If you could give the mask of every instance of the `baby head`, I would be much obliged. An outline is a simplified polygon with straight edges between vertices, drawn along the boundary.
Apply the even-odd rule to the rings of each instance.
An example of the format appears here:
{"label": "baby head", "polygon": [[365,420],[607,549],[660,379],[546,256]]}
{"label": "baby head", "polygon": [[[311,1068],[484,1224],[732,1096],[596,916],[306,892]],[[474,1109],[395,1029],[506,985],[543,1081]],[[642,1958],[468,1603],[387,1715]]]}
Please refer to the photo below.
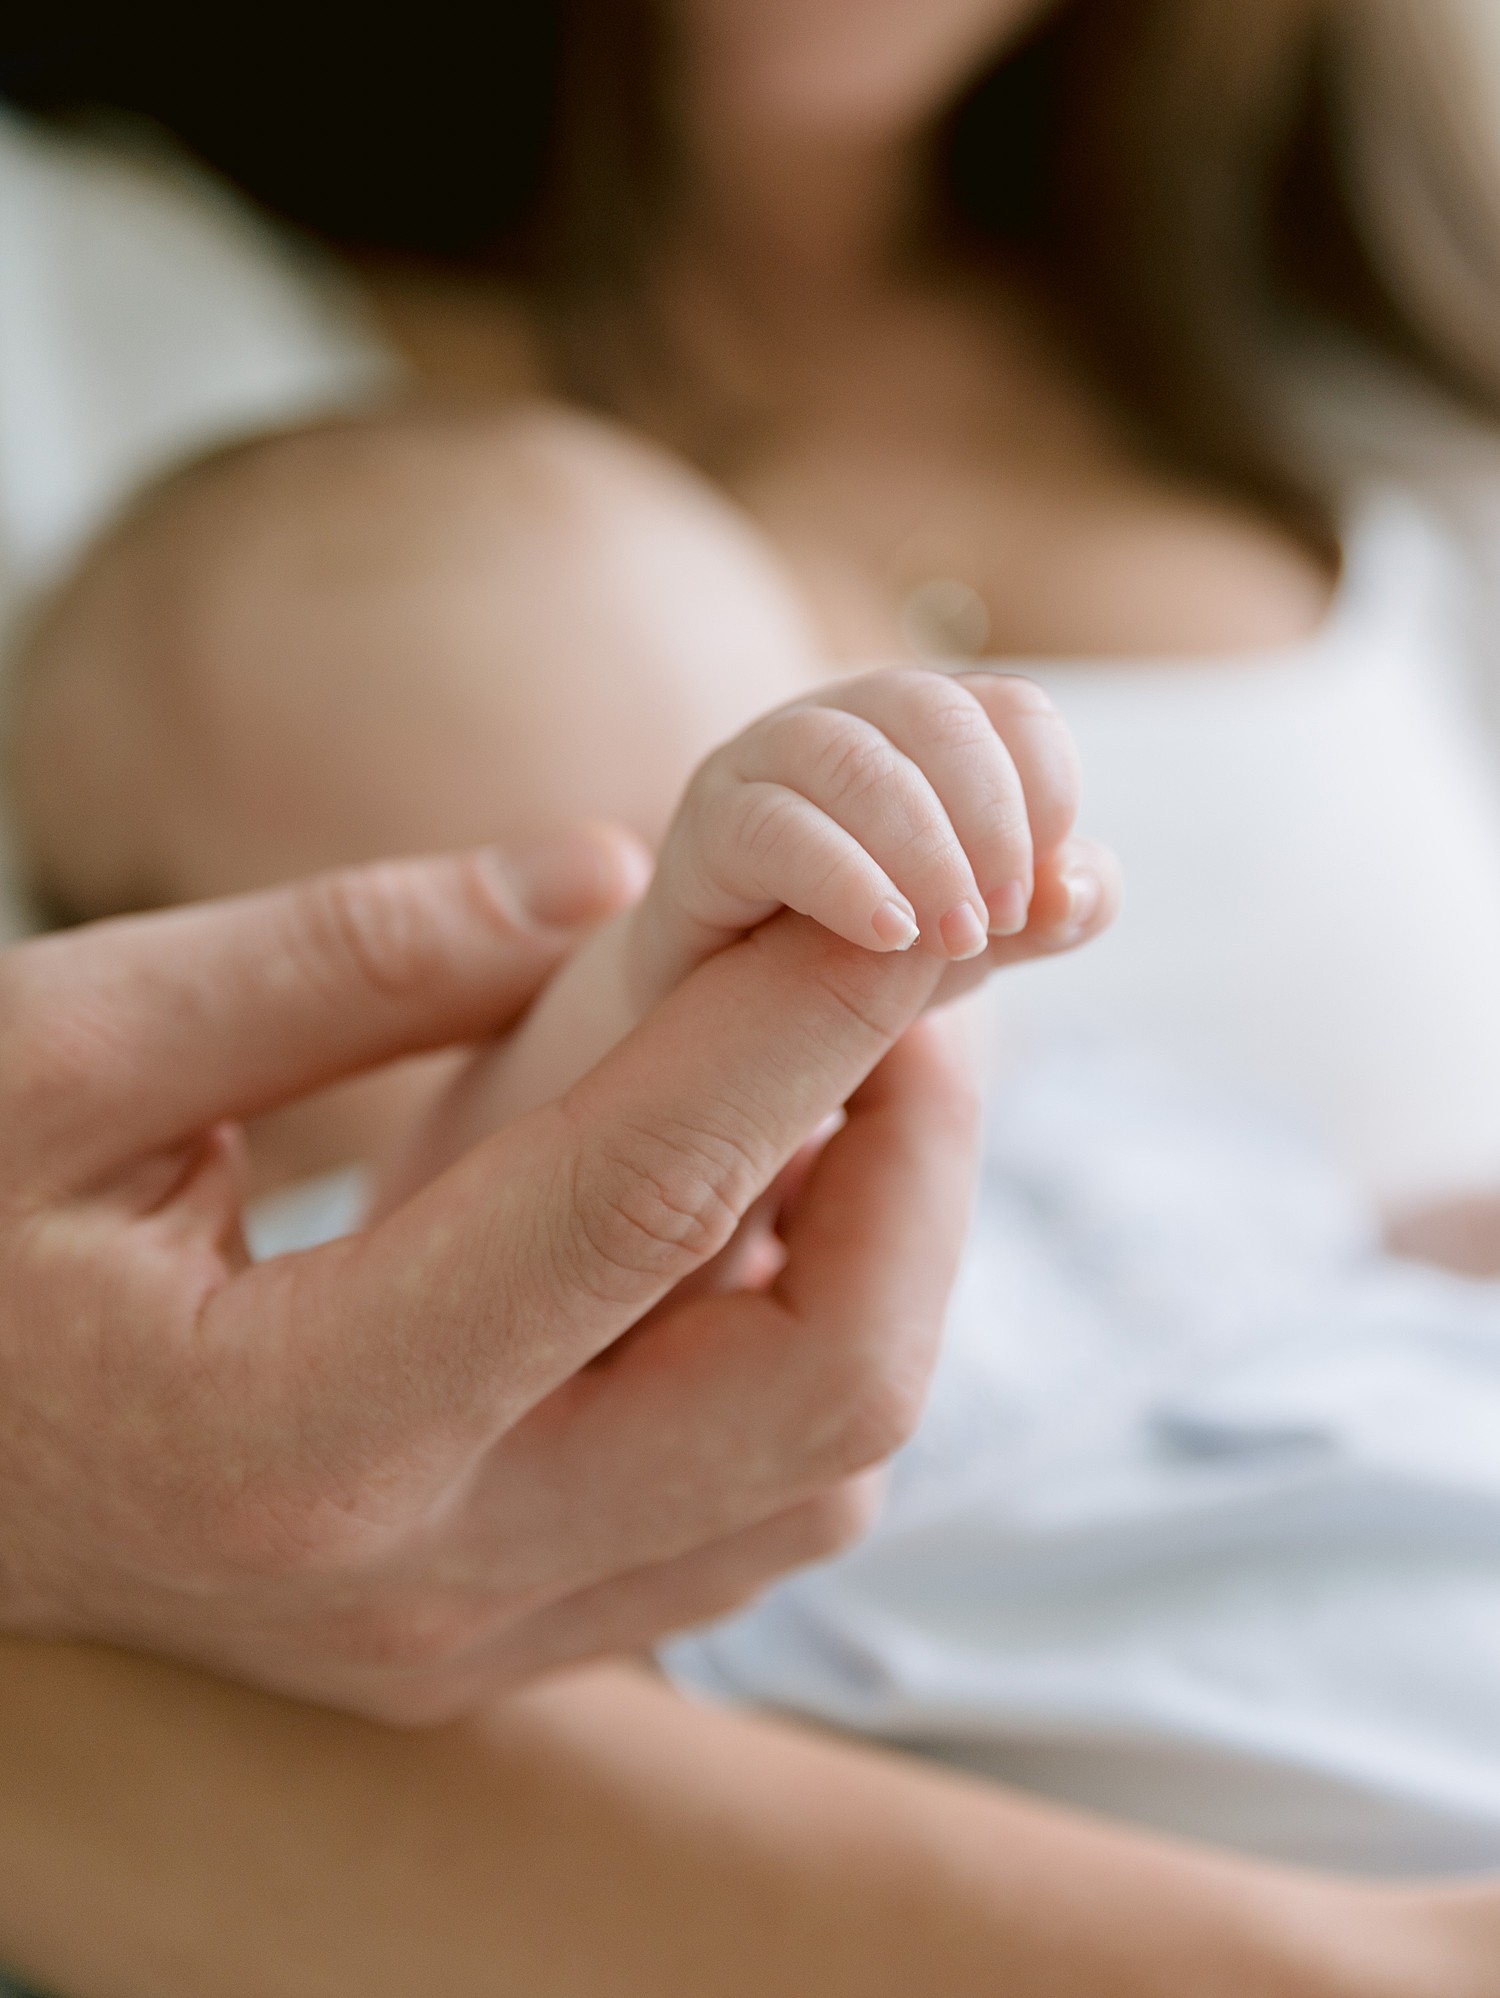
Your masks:
{"label": "baby head", "polygon": [[619,820],[654,841],[694,765],[712,745],[818,678],[822,662],[793,590],[754,531],[704,481],[604,422],[539,405],[512,411],[408,410],[261,440],[222,453],[160,485],[86,559],[39,622],[20,666],[10,753],[18,838],[39,901],[68,918],[224,893],[378,855],[530,837],[583,817]]}

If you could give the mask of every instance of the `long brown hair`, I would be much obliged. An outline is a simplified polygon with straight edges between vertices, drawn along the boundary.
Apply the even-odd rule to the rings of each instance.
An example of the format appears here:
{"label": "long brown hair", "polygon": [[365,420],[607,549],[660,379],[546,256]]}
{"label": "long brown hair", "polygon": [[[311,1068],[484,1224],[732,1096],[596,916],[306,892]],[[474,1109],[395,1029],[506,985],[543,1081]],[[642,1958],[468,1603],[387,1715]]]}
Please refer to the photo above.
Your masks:
{"label": "long brown hair", "polygon": [[[940,135],[941,185],[947,230],[975,257],[1000,256],[1029,273],[1080,357],[1132,426],[1142,447],[1183,475],[1252,499],[1331,551],[1334,497],[1290,423],[1276,373],[1290,336],[1316,328],[1395,362],[1490,418],[1500,417],[1500,133],[1487,130],[1457,0],[1067,0],[966,92]],[[576,392],[611,400],[601,332],[639,292],[653,231],[678,179],[666,86],[671,54],[659,14],[615,0],[573,0],[546,191],[520,258],[555,331],[560,368]]]}
{"label": "long brown hair", "polygon": [[[1062,0],[955,105],[939,138],[943,219],[955,244],[1026,270],[1064,333],[1151,453],[1190,477],[1245,495],[1329,546],[1334,501],[1276,393],[1287,329],[1317,327],[1391,359],[1490,416],[1500,414],[1500,180],[1462,15],[1492,0]],[[419,18],[326,0],[283,11],[236,3],[192,15],[159,0],[124,9],[57,0],[0,27],[0,90],[45,111],[97,105],[147,114],[277,212],[336,241],[486,267],[529,292],[551,334],[558,376],[576,395],[619,403],[622,328],[649,354],[650,253],[682,179],[672,133],[670,7],[661,0],[424,0]]]}

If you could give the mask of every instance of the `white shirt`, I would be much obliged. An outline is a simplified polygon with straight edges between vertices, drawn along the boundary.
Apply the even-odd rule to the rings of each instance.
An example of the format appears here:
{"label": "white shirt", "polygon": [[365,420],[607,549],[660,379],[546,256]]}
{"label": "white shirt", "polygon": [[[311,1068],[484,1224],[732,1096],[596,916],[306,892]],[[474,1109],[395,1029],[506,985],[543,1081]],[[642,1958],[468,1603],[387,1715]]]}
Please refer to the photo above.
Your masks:
{"label": "white shirt", "polygon": [[1463,621],[1467,575],[1434,519],[1411,500],[1389,493],[1366,500],[1349,531],[1343,582],[1325,627],[1310,640],[1235,659],[1028,665],[1053,694],[1078,739],[1085,779],[1084,823],[1122,857],[1126,902],[1115,931],[1087,951],[1027,968],[990,988],[1014,1059],[1059,1020],[1186,1069],[1272,1091],[1304,1118],[1354,1179],[1391,1203],[1500,1183],[1500,760],[1480,703]]}

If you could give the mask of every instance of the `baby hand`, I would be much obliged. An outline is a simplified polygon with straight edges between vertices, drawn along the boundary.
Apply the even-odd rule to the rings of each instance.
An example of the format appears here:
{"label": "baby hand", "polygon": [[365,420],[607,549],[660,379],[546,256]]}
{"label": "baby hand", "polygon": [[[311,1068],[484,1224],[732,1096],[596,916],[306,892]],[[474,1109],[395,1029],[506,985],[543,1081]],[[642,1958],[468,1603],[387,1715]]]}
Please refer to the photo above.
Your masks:
{"label": "baby hand", "polygon": [[1026,927],[1037,866],[1069,836],[1078,811],[1079,771],[1070,733],[1046,696],[1033,682],[1007,673],[892,669],[833,685],[762,718],[701,765],[669,830],[651,888],[631,922],[628,960],[633,1002],[644,1010],[700,960],[785,906],[811,917],[849,942],[880,953],[919,947],[943,960],[964,961],[984,954],[992,938],[1014,937]]}
{"label": "baby hand", "polygon": [[[1067,861],[1080,781],[1071,735],[1042,691],[1024,678],[995,672],[894,669],[843,682],[766,715],[700,766],[669,829],[655,874],[642,901],[592,938],[565,966],[511,1039],[477,1058],[387,1186],[393,1201],[511,1118],[562,1094],[703,960],[787,906],[874,953],[920,948],[957,966],[988,956],[990,964],[1076,946],[1108,924],[1114,901],[1112,862],[1095,850],[1094,897],[1081,909],[1072,905]],[[948,997],[986,967],[975,963],[944,978],[938,997]]]}

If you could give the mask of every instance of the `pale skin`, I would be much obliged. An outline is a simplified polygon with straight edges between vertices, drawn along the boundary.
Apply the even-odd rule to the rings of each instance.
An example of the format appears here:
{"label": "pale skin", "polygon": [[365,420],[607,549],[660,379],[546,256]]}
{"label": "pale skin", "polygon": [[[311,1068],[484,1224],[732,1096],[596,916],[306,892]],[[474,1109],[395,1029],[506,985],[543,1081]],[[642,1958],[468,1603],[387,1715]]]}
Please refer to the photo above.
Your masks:
{"label": "pale skin", "polygon": [[[544,822],[552,811],[605,810],[655,839],[693,765],[768,705],[805,697],[837,664],[897,650],[892,548],[925,533],[948,565],[985,585],[998,653],[1226,652],[1306,634],[1323,614],[1330,578],[1272,525],[1161,483],[1029,334],[1023,305],[961,284],[911,284],[885,256],[894,217],[910,209],[919,132],[972,68],[1035,11],[985,0],[851,8],[685,6],[698,37],[689,93],[700,207],[673,255],[671,299],[705,360],[698,403],[631,419],[717,474],[734,500],[638,440],[540,406],[454,445],[448,497],[520,473],[557,505],[504,608],[529,619],[526,645],[475,672],[415,673],[424,656],[370,613],[344,648],[337,637],[364,604],[404,601],[450,663],[472,655],[453,630],[481,605],[525,509],[464,503],[462,523],[489,522],[495,560],[405,573],[379,598],[388,538],[348,587],[294,569],[279,605],[322,607],[317,645],[260,589],[261,645],[228,563],[195,607],[226,610],[205,705],[224,753],[209,769],[162,730],[140,729],[145,775],[123,799],[109,790],[127,744],[69,763],[88,713],[157,721],[179,683],[107,649],[57,672],[34,710],[32,828],[60,886],[110,899],[121,854],[173,894],[240,885],[395,844],[448,844]],[[34,1855],[0,1936],[19,1961],[89,1997],[279,1991],[306,1965],[308,1991],[369,1994],[439,1982],[446,1991],[715,1998],[757,1993],[1201,1992],[1489,1998],[1500,1926],[1492,1893],[1343,1886],[1191,1853],[765,1721],[685,1710],[665,1686],[627,1676],[562,1679],[445,1733],[396,1737],[136,1660],[13,1644],[0,1653],[7,1767],[27,1773],[8,1798],[7,1855]],[[428,378],[489,404],[550,392],[523,319],[492,295],[385,274],[378,296]],[[575,745],[580,716],[619,716],[620,660],[693,655],[705,602],[721,628],[712,674],[684,677],[631,757],[539,756],[497,795],[492,744]],[[289,783],[273,814],[238,808],[268,745],[294,778],[308,691],[321,686],[351,751]],[[747,465],[710,464],[723,380],[755,384],[764,449]],[[357,526],[356,479],[325,459],[302,468]],[[261,579],[286,575],[275,494],[262,493]],[[623,537],[681,585],[642,605]],[[48,817],[48,768],[72,783],[108,809]],[[113,597],[84,582],[68,614],[108,624]],[[325,1158],[304,1128],[282,1166]],[[1032,920],[1059,913],[1040,869]],[[370,768],[386,776],[364,795],[342,772]],[[413,697],[367,701],[368,675]],[[538,761],[562,797],[537,794]],[[112,829],[87,849],[79,826]]]}
{"label": "pale skin", "polygon": [[557,1094],[636,1025],[696,966],[785,907],[811,918],[853,946],[884,955],[919,950],[946,968],[936,998],[952,997],[1028,929],[1039,861],[1069,898],[1064,923],[1079,936],[1103,927],[1115,901],[1106,856],[1059,877],[1058,856],[1074,829],[1079,795],[1077,760],[1067,728],[1040,688],[1013,675],[890,670],[843,682],[766,716],[704,761],[667,830],[653,877],[642,900],[578,950],[510,1041],[470,1065],[419,1140],[416,1155],[395,1168],[387,1199],[421,1182],[490,1132]]}

